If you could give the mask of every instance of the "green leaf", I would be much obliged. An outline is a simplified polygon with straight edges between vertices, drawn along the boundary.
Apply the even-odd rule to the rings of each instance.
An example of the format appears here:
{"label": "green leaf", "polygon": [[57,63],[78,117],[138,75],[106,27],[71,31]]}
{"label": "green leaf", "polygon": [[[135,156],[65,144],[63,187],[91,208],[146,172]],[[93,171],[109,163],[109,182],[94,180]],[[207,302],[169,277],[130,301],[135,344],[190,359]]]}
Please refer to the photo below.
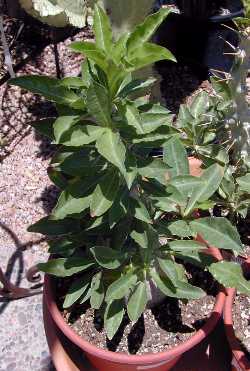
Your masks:
{"label": "green leaf", "polygon": [[103,128],[98,126],[90,125],[84,124],[86,123],[82,123],[73,126],[63,133],[63,135],[60,140],[60,144],[62,144],[65,146],[76,147],[80,147],[94,142],[101,136],[103,132]]}
{"label": "green leaf", "polygon": [[39,221],[28,228],[29,233],[30,232],[37,233],[50,236],[65,235],[78,232],[80,230],[80,226],[75,220],[71,219],[67,219],[56,221],[58,220],[53,220],[48,217],[44,217],[46,218],[43,218]]}
{"label": "green leaf", "polygon": [[18,86],[22,88],[43,96],[47,99],[54,102],[61,104],[71,104],[78,100],[79,97],[72,91],[67,88],[62,86],[60,80],[52,78],[45,76],[34,75],[30,76],[26,76],[14,78],[9,80],[9,84]]}
{"label": "green leaf", "polygon": [[110,210],[109,211],[109,223],[111,228],[123,217],[127,214],[128,210],[128,203],[129,205],[128,198],[128,189],[124,187],[125,188],[121,188],[118,192],[117,196]]}
{"label": "green leaf", "polygon": [[157,286],[166,296],[183,299],[198,299],[205,296],[206,294],[203,290],[197,287],[193,286],[188,283],[179,281],[177,283],[178,287],[172,288],[172,285],[170,281],[167,277],[160,277],[156,271],[154,270],[156,269],[151,269],[150,273],[154,281]]}
{"label": "green leaf", "polygon": [[136,199],[131,199],[130,202],[130,208],[129,208],[132,215],[137,219],[147,223],[152,224],[152,220],[146,207],[140,200]]}
{"label": "green leaf", "polygon": [[239,234],[238,234],[237,230],[226,218],[222,217],[207,217],[191,221],[190,225],[193,231],[201,235],[204,240],[206,240],[209,245],[216,247],[220,249],[228,249],[237,252],[242,252],[242,245]]}
{"label": "green leaf", "polygon": [[48,168],[47,172],[50,180],[60,189],[63,190],[67,187],[68,183],[66,177],[60,172],[62,171],[58,171],[52,167],[53,168]]}
{"label": "green leaf", "polygon": [[147,295],[147,290],[145,282],[139,282],[135,290],[131,296],[128,302],[127,307],[128,314],[131,321],[135,321],[136,322],[144,311],[148,300]]}
{"label": "green leaf", "polygon": [[91,200],[91,196],[89,196],[78,198],[73,197],[67,190],[66,190],[61,193],[56,206],[53,211],[52,215],[54,219],[60,220],[65,218],[67,216],[78,214],[82,212],[87,209],[90,205]]}
{"label": "green leaf", "polygon": [[132,33],[131,33],[127,42],[127,47],[128,51],[130,54],[132,53],[143,45],[148,41],[149,41],[157,29],[164,20],[168,15],[170,13],[170,9],[165,9],[163,8],[158,12],[148,16],[144,21],[143,23],[138,25]]}
{"label": "green leaf", "polygon": [[139,112],[135,105],[131,103],[132,104],[128,103],[125,106],[125,112],[124,114],[127,121],[128,125],[133,126],[137,134],[144,134],[142,126],[142,124]]}
{"label": "green leaf", "polygon": [[213,264],[209,267],[209,271],[217,281],[227,288],[236,288],[237,290],[240,294],[244,294],[250,296],[250,282],[248,281],[244,278],[241,266],[237,263],[231,262],[222,261],[222,262],[215,263]]}
{"label": "green leaf", "polygon": [[204,269],[212,264],[215,260],[216,259],[212,256],[202,252],[193,250],[194,251],[188,250],[184,250],[183,253],[175,252],[174,255],[177,258],[187,263],[189,263],[200,268]]}
{"label": "green leaf", "polygon": [[79,177],[89,176],[93,175],[102,171],[104,167],[104,159],[99,155],[95,153],[93,154],[82,149],[69,155],[62,163],[60,166],[61,171],[69,175],[74,176],[81,176]]}
{"label": "green leaf", "polygon": [[106,294],[106,299],[105,297],[106,302],[109,302],[113,300],[117,300],[122,298],[126,296],[129,292],[131,288],[133,288],[137,281],[137,277],[135,274],[131,273],[127,273],[119,278],[119,279],[113,282],[108,288]]}
{"label": "green leaf", "polygon": [[102,50],[97,47],[97,45],[92,42],[88,42],[86,41],[84,42],[80,41],[78,42],[74,42],[70,44],[70,47],[73,51],[78,52],[84,55],[99,66],[105,71],[107,69],[108,65],[105,54]]}
{"label": "green leaf", "polygon": [[141,248],[146,249],[154,248],[159,246],[158,235],[151,225],[149,225],[146,223],[142,223],[138,222],[136,225],[134,230],[130,234],[132,238]]}
{"label": "green leaf", "polygon": [[192,211],[195,206],[197,202],[200,202],[208,200],[216,191],[219,187],[224,175],[224,168],[218,165],[219,164],[214,164],[204,171],[201,177],[199,178],[202,182],[202,184],[195,187],[194,188],[189,200],[187,206],[185,210],[185,215],[187,215]]}
{"label": "green leaf", "polygon": [[95,119],[98,124],[105,127],[109,127],[111,124],[111,107],[110,100],[108,94],[108,93],[105,87],[94,81],[93,81],[88,89],[87,94],[87,107],[88,111]]}
{"label": "green leaf", "polygon": [[81,296],[85,293],[89,286],[90,275],[86,275],[79,279],[78,279],[72,283],[68,291],[63,304],[63,308],[68,308],[72,306]]}
{"label": "green leaf", "polygon": [[125,165],[126,153],[126,149],[124,144],[123,143],[119,134],[114,132],[110,129],[106,129],[101,137],[99,137],[96,143],[96,147],[99,153],[110,162],[118,168],[121,172],[123,175],[126,171]]}
{"label": "green leaf", "polygon": [[190,240],[177,240],[169,242],[169,246],[172,251],[180,252],[193,251],[198,251],[202,249],[205,249],[206,247],[205,245],[200,243],[196,241]]}
{"label": "green leaf", "polygon": [[55,143],[58,144],[64,141],[65,134],[67,138],[67,134],[68,130],[72,128],[78,122],[80,118],[79,116],[60,116],[54,123],[53,128],[54,126],[54,129]]}
{"label": "green leaf", "polygon": [[94,28],[95,40],[97,48],[104,50],[107,55],[109,56],[110,50],[111,52],[112,42],[112,32],[110,23],[109,18],[103,10],[102,8],[96,5],[95,7],[94,16]]}
{"label": "green leaf", "polygon": [[50,260],[46,263],[41,263],[37,265],[38,269],[48,274],[50,274],[59,277],[67,277],[72,276],[72,275],[83,271],[94,265],[94,261],[88,258],[60,258],[58,259],[52,259]]}
{"label": "green leaf", "polygon": [[104,246],[95,246],[90,249],[90,250],[98,264],[107,269],[116,269],[121,266],[121,265],[124,261],[126,258],[126,254],[116,250],[114,250],[108,247]]}
{"label": "green leaf", "polygon": [[173,120],[172,116],[168,110],[164,107],[163,107],[158,104],[154,104],[148,111],[144,112],[141,113],[141,118],[142,122],[143,130],[145,134],[148,134],[154,131],[163,126],[172,126],[172,122]]}
{"label": "green leaf", "polygon": [[176,287],[178,282],[178,273],[176,267],[176,265],[172,258],[168,256],[169,257],[163,258],[159,258],[157,259],[160,267],[162,271],[170,280],[174,287]]}
{"label": "green leaf", "polygon": [[137,80],[139,79],[133,80],[131,81],[127,84],[118,92],[118,96],[121,98],[126,98],[127,96],[137,92],[139,92],[155,83],[156,81],[156,79],[154,78],[150,78],[145,81],[143,80]]}
{"label": "green leaf", "polygon": [[185,220],[176,220],[178,221],[171,222],[168,226],[169,231],[174,235],[180,237],[190,237],[194,235],[193,231]]}
{"label": "green leaf", "polygon": [[250,193],[250,173],[246,174],[246,175],[242,177],[236,178],[236,181],[239,185],[240,190],[244,191],[245,192]]}
{"label": "green leaf", "polygon": [[75,252],[76,248],[80,247],[83,245],[83,241],[82,243],[77,243],[67,238],[62,238],[64,239],[61,239],[53,241],[49,241],[49,253],[52,254],[60,255],[64,257],[68,257],[72,255]]}
{"label": "green leaf", "polygon": [[132,72],[157,62],[158,61],[163,60],[167,60],[176,61],[175,57],[174,57],[170,51],[165,48],[155,44],[150,43],[147,43],[143,44],[130,55],[128,60],[128,64],[127,71]]}
{"label": "green leaf", "polygon": [[108,339],[110,340],[113,338],[120,326],[124,315],[124,304],[123,300],[115,300],[108,304],[108,305],[105,312],[104,319],[104,325],[107,335]]}
{"label": "green leaf", "polygon": [[[139,174],[143,177],[151,179],[154,179],[161,183],[161,184],[166,185],[167,181],[167,174],[169,170],[169,169],[160,159],[156,159],[150,158],[151,159],[146,159],[138,161],[137,164],[138,168],[137,169]],[[166,197],[166,193],[164,196]]]}
{"label": "green leaf", "polygon": [[100,180],[92,196],[91,202],[90,204],[91,216],[94,217],[103,215],[106,211],[110,209],[116,197],[117,193],[119,189],[119,176],[116,170],[112,169],[108,171],[104,177]]}
{"label": "green leaf", "polygon": [[104,293],[104,287],[102,281],[102,272],[97,272],[92,279],[91,286],[91,294],[90,303],[92,308],[97,310],[100,309],[101,306],[103,302],[105,294]]}
{"label": "green leaf", "polygon": [[[206,112],[208,103],[208,93],[204,91],[198,94],[197,94],[192,103],[191,108],[191,114],[195,117],[193,118],[198,118],[198,117]],[[194,120],[193,121],[194,123]]]}
{"label": "green leaf", "polygon": [[75,88],[75,89],[79,88],[86,87],[86,83],[79,77],[66,77],[62,79],[61,78],[60,83],[61,85],[70,88]]}
{"label": "green leaf", "polygon": [[219,164],[214,164],[205,170],[202,174],[200,178],[204,183],[203,191],[200,194],[198,201],[201,202],[205,201],[211,197],[216,191],[218,189],[224,175],[224,168],[218,165]]}
{"label": "green leaf", "polygon": [[54,140],[53,124],[54,124],[56,118],[47,118],[49,119],[44,119],[29,123],[36,131],[52,140]]}
{"label": "green leaf", "polygon": [[189,173],[189,166],[187,154],[184,146],[178,137],[174,137],[165,143],[165,144],[163,148],[163,156],[164,162],[172,168],[169,171],[172,176],[173,177],[181,175],[188,175]]}

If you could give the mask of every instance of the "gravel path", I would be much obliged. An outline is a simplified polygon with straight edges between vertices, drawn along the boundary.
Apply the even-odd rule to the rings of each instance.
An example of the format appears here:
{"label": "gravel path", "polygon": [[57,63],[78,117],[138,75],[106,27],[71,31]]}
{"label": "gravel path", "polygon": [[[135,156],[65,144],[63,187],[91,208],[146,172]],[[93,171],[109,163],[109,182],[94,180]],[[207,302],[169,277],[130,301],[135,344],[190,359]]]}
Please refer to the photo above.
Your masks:
{"label": "gravel path", "polygon": [[[55,187],[51,184],[46,171],[53,149],[46,139],[38,136],[29,126],[27,122],[47,116],[53,107],[38,97],[14,87],[9,87],[5,84],[0,87],[0,123],[0,139],[5,145],[0,150],[0,265],[12,282],[23,287],[29,286],[25,278],[26,270],[36,263],[47,259],[47,245],[42,235],[27,233],[27,227],[48,213],[54,203],[57,193]],[[9,302],[0,297],[0,371],[49,371],[54,369],[51,362],[43,327],[42,308],[42,294],[33,297]],[[26,65],[18,74],[39,74],[56,75],[53,46],[49,45],[36,59]],[[67,45],[73,40],[82,39],[86,34],[86,30],[73,38],[69,38],[65,42],[58,45],[59,56],[61,63],[61,70],[64,76],[79,73],[81,57],[74,55],[67,49]]]}

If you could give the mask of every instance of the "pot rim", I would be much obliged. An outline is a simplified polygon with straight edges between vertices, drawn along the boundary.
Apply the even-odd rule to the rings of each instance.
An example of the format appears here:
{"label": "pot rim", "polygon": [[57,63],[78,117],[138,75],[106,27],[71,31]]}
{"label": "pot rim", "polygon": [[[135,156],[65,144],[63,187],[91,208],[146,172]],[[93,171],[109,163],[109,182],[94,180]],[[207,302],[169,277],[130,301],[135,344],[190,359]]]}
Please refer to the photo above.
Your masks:
{"label": "pot rim", "polygon": [[[227,295],[225,300],[224,313],[224,322],[225,330],[227,338],[229,344],[236,361],[241,368],[241,369],[245,371],[250,370],[250,362],[247,358],[245,353],[242,348],[240,341],[236,337],[233,325],[233,317],[232,312],[235,298],[236,294],[236,289],[232,288],[227,288]],[[243,263],[244,266],[247,271],[250,272],[250,258],[245,259],[245,264]]]}
{"label": "pot rim", "polygon": [[[179,356],[190,349],[195,346],[208,336],[215,327],[221,317],[223,311],[226,295],[222,287],[216,297],[215,305],[211,314],[204,326],[200,329],[190,338],[188,340],[173,348],[156,354],[152,353],[143,355],[130,355],[112,352],[108,350],[101,349],[90,343],[78,335],[64,320],[60,312],[54,299],[53,291],[50,278],[46,273],[44,281],[44,300],[51,316],[62,333],[67,337],[75,344],[84,351],[97,357],[113,362],[127,364],[145,365],[145,363],[149,363],[160,362],[173,359]],[[219,250],[213,248],[213,250]]]}

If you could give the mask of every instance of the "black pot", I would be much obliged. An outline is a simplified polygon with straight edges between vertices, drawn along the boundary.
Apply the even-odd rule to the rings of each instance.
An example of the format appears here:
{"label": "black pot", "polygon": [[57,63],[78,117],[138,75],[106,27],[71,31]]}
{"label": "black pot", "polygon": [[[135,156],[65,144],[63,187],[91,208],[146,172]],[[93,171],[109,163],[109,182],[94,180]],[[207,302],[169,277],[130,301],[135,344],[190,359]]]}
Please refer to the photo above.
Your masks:
{"label": "black pot", "polygon": [[241,0],[156,0],[156,9],[158,9],[163,5],[170,5],[175,7],[177,12],[183,16],[189,18],[198,20],[202,20],[219,23],[231,20],[237,17],[244,16],[244,8],[243,4]]}

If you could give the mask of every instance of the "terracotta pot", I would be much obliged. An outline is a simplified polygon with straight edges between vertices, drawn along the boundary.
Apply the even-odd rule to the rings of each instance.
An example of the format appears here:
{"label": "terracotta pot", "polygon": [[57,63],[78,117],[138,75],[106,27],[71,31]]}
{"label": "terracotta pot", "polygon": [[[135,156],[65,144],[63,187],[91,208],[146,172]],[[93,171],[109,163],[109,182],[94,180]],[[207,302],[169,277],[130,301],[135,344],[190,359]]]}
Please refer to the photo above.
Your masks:
{"label": "terracotta pot", "polygon": [[[104,371],[137,371],[141,370],[162,371],[170,370],[177,362],[183,354],[191,349],[207,337],[217,324],[221,316],[223,310],[225,299],[225,295],[223,291],[219,292],[214,309],[210,317],[204,326],[193,335],[190,339],[178,346],[170,350],[156,354],[151,354],[139,356],[122,354],[100,349],[86,341],[74,332],[64,320],[56,304],[50,278],[46,274],[44,284],[44,300],[50,314],[56,325],[60,330],[71,342],[79,347],[84,353],[97,370]],[[45,322],[45,327],[49,329],[49,325],[46,322],[47,318],[44,318]]]}
{"label": "terracotta pot", "polygon": [[[227,289],[227,295],[225,303],[224,314],[224,322],[225,330],[229,345],[232,351],[232,371],[250,371],[250,362],[247,358],[242,348],[240,341],[236,337],[233,325],[233,319],[232,310],[233,312],[234,299],[236,294],[236,290],[232,288]],[[246,273],[250,274],[250,259],[246,259],[242,264],[243,269]]]}
{"label": "terracotta pot", "polygon": [[[51,316],[56,325],[60,330],[71,342],[79,347],[83,351],[94,367],[101,371],[137,371],[141,370],[162,371],[170,370],[178,361],[184,353],[188,351],[194,347],[207,337],[217,324],[221,316],[223,310],[225,299],[225,293],[221,290],[217,296],[215,306],[211,315],[204,326],[193,335],[190,339],[178,346],[170,350],[156,354],[149,354],[140,356],[134,355],[128,355],[120,353],[116,353],[98,348],[92,344],[87,342],[73,331],[64,320],[56,304],[50,278],[46,274],[44,284],[44,301]],[[195,158],[189,158],[190,168],[191,175],[200,176],[202,172],[201,167],[201,162]],[[212,248],[208,248],[207,253],[212,255],[219,260],[222,258],[219,250]],[[53,336],[49,331],[50,327],[48,323],[48,316],[44,317],[48,337]],[[200,237],[199,239],[204,242]]]}

